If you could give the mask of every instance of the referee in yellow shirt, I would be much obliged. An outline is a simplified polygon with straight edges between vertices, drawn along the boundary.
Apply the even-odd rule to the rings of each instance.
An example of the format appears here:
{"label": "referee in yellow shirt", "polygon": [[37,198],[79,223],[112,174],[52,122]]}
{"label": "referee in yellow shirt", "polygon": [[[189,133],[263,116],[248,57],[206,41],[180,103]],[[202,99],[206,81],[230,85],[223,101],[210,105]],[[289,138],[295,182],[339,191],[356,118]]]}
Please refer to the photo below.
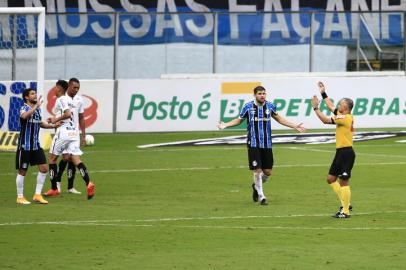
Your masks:
{"label": "referee in yellow shirt", "polygon": [[[350,211],[352,208],[350,203],[351,193],[349,184],[349,180],[351,176],[351,171],[353,167],[355,159],[355,153],[353,149],[353,117],[351,113],[354,104],[352,99],[346,98],[341,99],[337,109],[333,104],[326,94],[324,85],[322,82],[318,82],[319,89],[322,97],[331,112],[333,112],[334,116],[330,118],[323,114],[319,109],[319,101],[317,97],[313,96],[312,101],[312,105],[315,112],[319,119],[325,124],[336,124],[336,153],[327,177],[327,181],[337,195],[341,203],[340,210],[332,217],[337,218],[350,218]],[[336,182],[339,177],[340,183]]]}

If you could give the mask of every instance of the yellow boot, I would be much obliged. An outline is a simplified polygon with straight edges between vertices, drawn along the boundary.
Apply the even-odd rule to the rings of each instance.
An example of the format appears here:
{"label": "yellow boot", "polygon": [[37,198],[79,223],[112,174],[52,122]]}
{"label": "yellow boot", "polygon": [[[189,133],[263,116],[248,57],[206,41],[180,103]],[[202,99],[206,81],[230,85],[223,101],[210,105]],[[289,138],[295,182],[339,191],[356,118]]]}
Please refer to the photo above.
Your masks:
{"label": "yellow boot", "polygon": [[33,198],[33,201],[37,203],[44,204],[48,204],[48,201],[43,198],[41,194],[35,194]]}
{"label": "yellow boot", "polygon": [[25,197],[17,197],[16,203],[18,204],[27,205],[32,203],[28,201],[28,199],[27,201]]}

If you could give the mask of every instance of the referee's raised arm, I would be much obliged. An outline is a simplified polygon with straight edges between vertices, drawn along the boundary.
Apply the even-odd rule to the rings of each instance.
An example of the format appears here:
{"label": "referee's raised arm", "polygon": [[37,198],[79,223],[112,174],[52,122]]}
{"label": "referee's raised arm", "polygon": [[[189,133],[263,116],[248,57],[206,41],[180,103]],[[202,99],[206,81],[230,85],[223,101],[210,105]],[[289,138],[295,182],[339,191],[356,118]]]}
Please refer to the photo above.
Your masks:
{"label": "referee's raised arm", "polygon": [[335,107],[331,100],[328,97],[325,90],[325,84],[324,86],[323,82],[319,81],[318,84],[318,85],[322,98],[326,104],[329,110],[334,113],[335,109]]}

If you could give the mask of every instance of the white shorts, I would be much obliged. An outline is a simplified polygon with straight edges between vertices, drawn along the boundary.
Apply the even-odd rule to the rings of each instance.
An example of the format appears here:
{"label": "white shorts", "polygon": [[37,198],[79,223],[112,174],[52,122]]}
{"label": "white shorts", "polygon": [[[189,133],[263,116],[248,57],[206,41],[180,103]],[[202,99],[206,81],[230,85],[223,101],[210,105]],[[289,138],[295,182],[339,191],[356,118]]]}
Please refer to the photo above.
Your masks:
{"label": "white shorts", "polygon": [[78,155],[82,155],[83,153],[80,149],[80,141],[76,139],[77,140],[67,139],[61,139],[56,136],[54,136],[50,150],[50,153],[55,155],[58,156],[64,154]]}
{"label": "white shorts", "polygon": [[63,154],[68,154],[78,156],[82,155],[83,153],[80,148],[80,140],[74,140],[69,143],[67,148],[63,151]]}

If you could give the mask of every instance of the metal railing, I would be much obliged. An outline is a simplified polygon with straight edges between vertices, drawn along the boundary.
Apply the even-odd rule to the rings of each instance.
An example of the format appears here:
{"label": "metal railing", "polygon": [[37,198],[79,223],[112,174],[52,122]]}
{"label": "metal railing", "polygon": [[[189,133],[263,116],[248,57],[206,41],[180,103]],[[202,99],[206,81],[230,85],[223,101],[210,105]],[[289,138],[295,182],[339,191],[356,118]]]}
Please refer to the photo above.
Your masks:
{"label": "metal railing", "polygon": [[380,65],[380,67],[382,67],[382,63],[383,55],[395,55],[397,59],[398,67],[398,71],[402,70],[401,69],[401,57],[402,53],[390,51],[382,50],[380,46],[367,23],[365,18],[363,14],[359,13],[359,17],[358,21],[359,25],[358,29],[357,46],[357,69],[359,72],[360,66],[360,59],[359,54],[362,54],[361,55],[364,60],[370,71],[374,71],[365,53],[360,44],[361,39],[360,37],[361,21],[366,29],[368,34],[373,42],[374,47],[377,49],[378,58]]}
{"label": "metal railing", "polygon": [[[291,11],[287,12],[222,12],[164,12],[154,12],[135,13],[121,12],[99,13],[47,13],[46,79],[54,79],[75,76],[90,79],[154,78],[167,73],[248,73],[309,72],[342,72],[350,70],[347,63],[355,63],[355,71],[362,71],[361,62],[362,60],[370,71],[376,70],[370,61],[378,61],[381,71],[388,56],[395,56],[396,70],[401,70],[406,54],[405,28],[404,11],[379,12],[373,11],[364,13],[376,15],[380,29],[374,28],[370,25],[362,12]],[[398,21],[404,27],[387,25],[385,29],[396,35],[394,43],[390,36],[388,42],[381,36],[377,36],[373,33],[382,33],[383,16],[399,16]],[[192,21],[196,28],[202,28],[209,16],[212,23],[204,36],[194,35],[189,27]],[[345,23],[347,33],[342,32],[338,26]],[[145,25],[149,27],[145,33],[140,32]],[[157,29],[159,22],[164,23],[161,27],[160,33]],[[178,36],[178,29],[185,36]],[[371,58],[371,50],[377,54]],[[360,34],[365,27],[366,33]],[[179,25],[173,22],[179,19]],[[406,64],[402,68],[406,73]]]}

